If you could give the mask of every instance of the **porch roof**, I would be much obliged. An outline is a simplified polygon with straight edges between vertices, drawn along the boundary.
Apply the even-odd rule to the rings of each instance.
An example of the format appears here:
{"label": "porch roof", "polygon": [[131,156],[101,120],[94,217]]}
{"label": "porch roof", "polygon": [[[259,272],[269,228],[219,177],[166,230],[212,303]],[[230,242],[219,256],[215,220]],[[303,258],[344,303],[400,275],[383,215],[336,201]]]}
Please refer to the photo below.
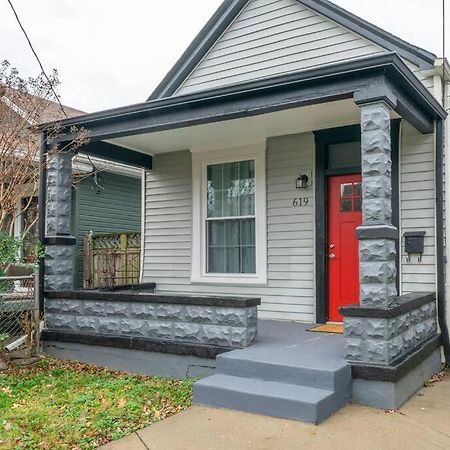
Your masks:
{"label": "porch roof", "polygon": [[[89,132],[90,144],[81,151],[103,157],[113,154],[114,159],[145,167],[148,163],[147,151],[136,148],[126,149],[127,145],[121,138],[189,127],[202,124],[214,123],[340,100],[353,99],[357,102],[362,92],[365,99],[388,101],[395,112],[424,134],[434,132],[434,119],[444,119],[448,114],[396,53],[389,53],[301,71],[291,74],[180,96],[155,100],[85,115],[80,117],[67,119],[59,122],[62,132],[56,141],[67,142],[73,137],[71,127],[82,127]],[[122,161],[127,154],[130,158],[136,161]],[[101,149],[101,154],[97,153],[96,147]],[[45,124],[40,129],[45,132]]]}

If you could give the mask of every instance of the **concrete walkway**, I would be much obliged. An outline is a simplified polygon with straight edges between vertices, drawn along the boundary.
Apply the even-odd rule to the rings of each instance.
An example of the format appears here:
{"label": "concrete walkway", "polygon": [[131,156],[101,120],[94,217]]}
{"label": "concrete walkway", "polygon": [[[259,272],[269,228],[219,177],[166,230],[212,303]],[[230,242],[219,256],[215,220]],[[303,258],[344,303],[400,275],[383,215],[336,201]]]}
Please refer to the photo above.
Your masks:
{"label": "concrete walkway", "polygon": [[105,450],[223,450],[320,449],[350,449],[381,450],[450,449],[450,374],[447,373],[443,380],[425,388],[397,412],[387,412],[354,405],[349,405],[318,426],[292,421],[276,419],[226,410],[213,409],[197,406],[138,432],[129,437],[102,447]]}

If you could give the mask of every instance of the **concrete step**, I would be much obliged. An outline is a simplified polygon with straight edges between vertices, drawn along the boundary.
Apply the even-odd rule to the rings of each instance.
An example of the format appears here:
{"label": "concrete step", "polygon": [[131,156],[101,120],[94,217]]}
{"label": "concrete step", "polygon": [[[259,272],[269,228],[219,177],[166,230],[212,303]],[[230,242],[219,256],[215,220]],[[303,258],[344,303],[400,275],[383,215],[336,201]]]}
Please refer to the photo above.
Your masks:
{"label": "concrete step", "polygon": [[350,398],[351,380],[351,370],[350,366],[346,361],[342,360],[332,362],[328,359],[313,357],[302,354],[301,360],[287,362],[278,360],[274,362],[273,354],[269,354],[268,361],[264,356],[234,351],[217,356],[216,362],[216,373],[240,377],[260,379],[340,392],[345,395],[345,391]]}
{"label": "concrete step", "polygon": [[198,404],[220,407],[283,418],[305,421],[317,424],[329,417],[332,413],[345,405],[348,400],[336,395],[333,391],[295,384],[283,383],[258,379],[233,376],[221,374],[217,374],[195,383],[194,388],[194,402]]}

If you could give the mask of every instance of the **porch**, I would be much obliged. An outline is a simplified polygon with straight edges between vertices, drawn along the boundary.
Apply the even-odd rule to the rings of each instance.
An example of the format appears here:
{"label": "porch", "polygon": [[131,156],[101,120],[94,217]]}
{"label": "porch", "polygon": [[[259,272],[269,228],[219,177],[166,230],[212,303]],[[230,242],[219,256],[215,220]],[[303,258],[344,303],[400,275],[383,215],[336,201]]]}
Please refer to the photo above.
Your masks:
{"label": "porch", "polygon": [[[71,139],[71,126],[78,125],[88,128],[92,140],[84,151],[147,168],[142,282],[155,283],[155,294],[134,295],[133,301],[157,303],[157,315],[123,301],[117,308],[117,294],[103,294],[102,304],[86,308],[82,294],[71,291],[73,243],[70,226],[69,172],[72,154],[60,154],[49,168],[49,186],[47,210],[46,223],[41,222],[41,235],[47,246],[45,273],[48,321],[47,339],[72,340],[132,349],[132,344],[158,353],[177,348],[205,350],[204,343],[217,358],[217,375],[196,385],[197,401],[319,422],[351,398],[378,407],[395,408],[408,398],[437,366],[436,285],[439,305],[444,301],[442,195],[442,122],[446,113],[400,58],[390,53],[205,92],[167,98],[84,117],[79,122],[63,121],[63,136],[52,143],[43,139],[43,156],[54,145]],[[274,328],[262,324],[263,340],[255,342],[256,298],[261,298],[260,318],[312,323],[330,320],[328,296],[340,289],[330,289],[328,261],[341,260],[328,236],[326,178],[331,174],[325,150],[334,143],[337,154],[345,153],[342,142],[356,150],[357,165],[340,167],[344,174],[359,175],[359,180],[341,183],[342,205],[337,210],[358,213],[359,222],[344,234],[352,239],[351,251],[342,249],[342,256],[351,256],[354,289],[351,296],[342,295],[334,312],[344,314],[345,337],[311,335],[305,325],[276,322]],[[224,226],[225,221],[241,227],[237,233],[229,232],[230,240],[238,234],[240,242],[214,249],[211,222]],[[428,228],[421,246],[406,252],[399,243],[403,232],[419,228]],[[217,311],[211,316],[205,309],[187,318],[185,304],[229,309],[219,314],[224,323],[217,323]],[[414,182],[405,168],[399,170],[410,150],[415,173],[426,172],[421,185]],[[338,135],[341,127],[351,127],[354,139],[321,143],[322,135]],[[223,174],[227,163],[247,175],[224,181]],[[403,148],[399,148],[399,119],[407,133]],[[215,201],[226,192],[231,213]],[[160,333],[157,342],[141,341],[155,331]],[[414,252],[425,256],[413,262],[405,257]],[[210,174],[219,167],[222,178]],[[241,197],[248,210],[241,212]],[[350,302],[357,306],[338,310]],[[345,184],[352,186],[347,196]],[[420,195],[421,205],[413,203]],[[238,317],[239,325],[229,323]],[[167,303],[176,308],[159,307]]]}
{"label": "porch", "polygon": [[427,339],[415,350],[410,351],[406,357],[402,357],[389,367],[373,365],[365,367],[353,366],[347,361],[345,347],[346,335],[312,332],[313,324],[258,320],[258,333],[254,341],[244,349],[219,349],[214,345],[192,345],[192,341],[178,341],[132,338],[133,331],[124,332],[124,327],[119,327],[117,333],[108,335],[58,327],[51,328],[44,331],[44,349],[47,354],[65,359],[104,366],[111,369],[154,376],[162,376],[178,378],[193,377],[201,379],[194,386],[194,403],[226,408],[283,418],[319,423],[350,402],[386,409],[395,409],[406,401],[434,374],[440,371],[442,366],[436,338]]}

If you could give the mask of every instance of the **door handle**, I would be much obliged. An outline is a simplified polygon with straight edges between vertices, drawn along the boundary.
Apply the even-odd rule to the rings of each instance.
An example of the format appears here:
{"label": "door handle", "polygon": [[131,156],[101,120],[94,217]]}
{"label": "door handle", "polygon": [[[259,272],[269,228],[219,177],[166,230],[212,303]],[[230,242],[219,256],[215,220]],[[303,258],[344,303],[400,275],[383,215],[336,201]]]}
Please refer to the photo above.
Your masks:
{"label": "door handle", "polygon": [[329,259],[333,260],[337,258],[335,254],[331,253],[333,254],[329,254],[328,257]]}

